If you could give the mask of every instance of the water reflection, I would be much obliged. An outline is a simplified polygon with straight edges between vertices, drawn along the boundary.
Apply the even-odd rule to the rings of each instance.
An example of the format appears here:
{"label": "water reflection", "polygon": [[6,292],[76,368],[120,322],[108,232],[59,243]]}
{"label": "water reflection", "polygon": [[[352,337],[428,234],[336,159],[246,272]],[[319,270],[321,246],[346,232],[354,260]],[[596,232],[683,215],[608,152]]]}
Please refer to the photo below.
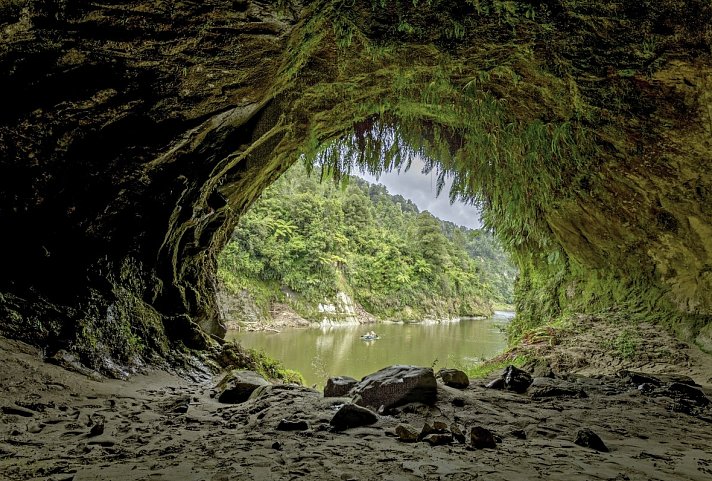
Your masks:
{"label": "water reflection", "polygon": [[[391,364],[411,364],[424,366],[451,367],[491,357],[502,351],[507,344],[503,330],[514,315],[508,312],[498,312],[490,319],[464,319],[458,322],[434,324],[380,324],[361,326],[328,326],[304,329],[286,329],[279,333],[267,332],[228,332],[228,339],[237,339],[246,347],[262,349],[272,357],[282,360],[285,366],[300,371],[309,385],[314,384],[322,386],[327,376],[346,375],[358,378]],[[360,336],[373,329],[381,337],[377,340],[363,340]]]}

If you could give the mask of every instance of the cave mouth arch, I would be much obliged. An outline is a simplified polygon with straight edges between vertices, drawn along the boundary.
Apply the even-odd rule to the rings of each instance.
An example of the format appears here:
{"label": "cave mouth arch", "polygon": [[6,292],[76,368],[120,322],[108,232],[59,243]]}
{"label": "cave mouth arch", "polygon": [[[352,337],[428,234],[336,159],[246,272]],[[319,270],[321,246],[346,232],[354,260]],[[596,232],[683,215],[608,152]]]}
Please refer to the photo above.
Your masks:
{"label": "cave mouth arch", "polygon": [[[71,348],[88,364],[99,365],[108,357],[128,364],[135,356],[168,355],[176,346],[205,347],[222,335],[214,295],[215,261],[238,217],[281,172],[303,155],[340,167],[332,142],[349,135],[375,168],[368,151],[384,153],[373,128],[392,127],[403,144],[424,152],[458,178],[458,193],[484,205],[485,219],[517,253],[522,280],[518,288],[523,327],[548,320],[567,310],[596,310],[619,304],[634,313],[652,313],[681,325],[701,343],[711,342],[712,290],[712,214],[705,206],[712,188],[709,152],[712,68],[709,2],[659,2],[654,6],[605,6],[576,1],[513,3],[513,9],[497,9],[497,2],[387,2],[322,0],[318,2],[250,3],[246,13],[227,1],[208,6],[181,4],[170,10],[148,3],[142,9],[107,13],[102,5],[39,7],[2,21],[9,24],[7,49],[0,52],[4,85],[17,94],[1,119],[3,222],[14,235],[2,238],[3,249],[27,261],[22,268],[10,267],[0,286],[4,333],[56,349]],[[164,41],[173,42],[175,55],[166,55]],[[62,46],[51,40],[57,35],[67,36]]]}

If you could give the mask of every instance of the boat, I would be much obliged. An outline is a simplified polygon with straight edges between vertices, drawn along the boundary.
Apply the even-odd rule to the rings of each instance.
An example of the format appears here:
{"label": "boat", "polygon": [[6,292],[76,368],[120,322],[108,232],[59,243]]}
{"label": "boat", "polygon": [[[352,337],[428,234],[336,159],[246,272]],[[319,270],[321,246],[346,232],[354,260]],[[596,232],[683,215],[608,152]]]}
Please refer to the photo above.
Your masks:
{"label": "boat", "polygon": [[380,339],[380,335],[379,337],[375,332],[371,331],[359,337],[363,340],[369,341],[373,340],[377,340]]}

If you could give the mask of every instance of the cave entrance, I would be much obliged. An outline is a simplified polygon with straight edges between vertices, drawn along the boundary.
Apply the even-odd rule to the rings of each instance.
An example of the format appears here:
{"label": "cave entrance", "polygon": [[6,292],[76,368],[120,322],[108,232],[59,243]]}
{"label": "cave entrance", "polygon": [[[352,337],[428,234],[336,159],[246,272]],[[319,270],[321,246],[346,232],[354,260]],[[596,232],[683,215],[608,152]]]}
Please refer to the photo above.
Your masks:
{"label": "cave entrance", "polygon": [[[367,168],[356,155],[351,166],[336,173],[320,156],[316,163],[298,162],[282,175],[241,218],[219,259],[219,300],[222,316],[228,328],[226,339],[237,339],[244,347],[260,349],[303,374],[308,384],[323,385],[328,376],[345,375],[360,377],[391,364],[433,365],[469,369],[500,352],[506,345],[505,329],[513,315],[513,286],[516,270],[496,237],[482,228],[478,209],[472,205],[439,193],[449,191],[454,180],[437,169],[435,164],[417,155],[389,171]],[[345,156],[350,155],[342,142],[335,147]],[[388,164],[384,156],[379,165]]]}

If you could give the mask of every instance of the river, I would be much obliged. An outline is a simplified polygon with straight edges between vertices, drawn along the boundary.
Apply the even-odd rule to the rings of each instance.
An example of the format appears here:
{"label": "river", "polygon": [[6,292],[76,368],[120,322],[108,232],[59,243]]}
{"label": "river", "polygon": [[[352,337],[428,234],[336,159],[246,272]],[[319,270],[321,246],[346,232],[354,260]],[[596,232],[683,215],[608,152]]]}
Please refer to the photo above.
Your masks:
{"label": "river", "polygon": [[[506,337],[503,330],[515,314],[510,312],[496,311],[493,317],[485,319],[463,319],[458,322],[432,323],[388,323],[319,327],[302,329],[288,328],[278,332],[246,332],[230,331],[227,335],[228,340],[237,339],[244,347],[260,349],[272,357],[281,360],[286,367],[300,371],[309,386],[316,384],[320,389],[328,376],[347,375],[358,379],[391,364],[408,364],[424,366],[434,366],[436,370],[443,367],[456,367],[492,357],[506,348]],[[363,341],[360,336],[373,329],[380,336],[379,340]]]}

